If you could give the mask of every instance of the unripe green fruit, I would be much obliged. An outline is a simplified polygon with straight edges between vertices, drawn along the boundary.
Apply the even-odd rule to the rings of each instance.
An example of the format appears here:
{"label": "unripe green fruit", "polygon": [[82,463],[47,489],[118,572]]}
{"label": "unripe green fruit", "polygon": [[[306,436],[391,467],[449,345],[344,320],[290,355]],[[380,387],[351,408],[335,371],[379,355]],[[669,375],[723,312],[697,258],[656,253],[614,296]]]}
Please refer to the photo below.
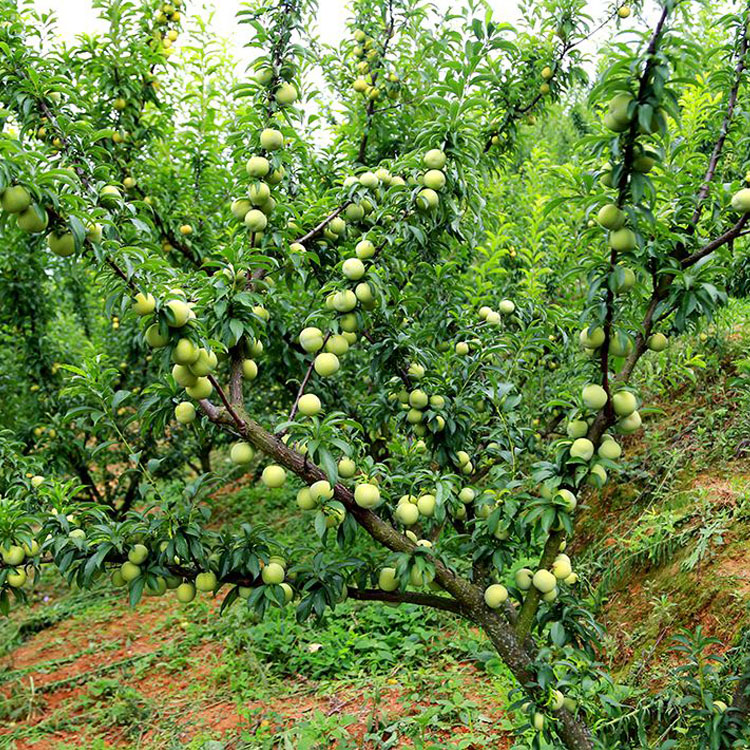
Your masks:
{"label": "unripe green fruit", "polygon": [[270,162],[264,157],[255,156],[250,158],[246,164],[246,171],[249,176],[256,179],[260,179],[266,176],[270,170]]}
{"label": "unripe green fruit", "polygon": [[177,364],[185,366],[190,365],[196,362],[199,356],[199,352],[198,348],[193,342],[186,338],[180,338],[172,350],[172,360]]}
{"label": "unripe green fruit", "polygon": [[668,347],[668,339],[664,334],[657,332],[649,337],[647,341],[647,345],[650,350],[656,352],[662,352]]}
{"label": "unripe green fruit", "polygon": [[532,722],[534,729],[540,732],[543,730],[544,726],[545,718],[543,714],[536,712],[534,714]]}
{"label": "unripe green fruit", "polygon": [[300,397],[298,404],[298,408],[299,412],[306,416],[314,416],[320,413],[322,409],[321,401],[316,395],[307,393]]}
{"label": "unripe green fruit", "polygon": [[591,466],[588,478],[589,483],[595,486],[603,486],[607,481],[608,476],[605,468],[599,464],[595,464]]}
{"label": "unripe green fruit", "polygon": [[330,483],[326,480],[318,480],[311,485],[309,489],[312,500],[317,503],[323,502],[332,498],[334,494],[334,491]]}
{"label": "unripe green fruit", "polygon": [[425,212],[433,210],[439,205],[439,196],[433,189],[425,188],[419,192],[416,197],[416,203],[418,210]]}
{"label": "unripe green fruit", "polygon": [[409,403],[413,408],[418,409],[422,409],[426,407],[429,401],[427,394],[423,390],[417,389],[410,393],[409,398]]}
{"label": "unripe green fruit", "polygon": [[527,568],[522,568],[515,573],[514,580],[517,588],[522,591],[527,591],[532,587],[533,579],[533,571]]}
{"label": "unripe green fruit", "polygon": [[470,504],[474,500],[476,496],[476,492],[472,488],[468,487],[463,487],[458,494],[458,496],[460,501],[465,504]]}
{"label": "unripe green fruit", "polygon": [[5,189],[0,196],[0,205],[4,211],[15,214],[20,213],[28,209],[31,204],[31,194],[22,186],[12,186]]}
{"label": "unripe green fruit", "polygon": [[410,526],[416,523],[419,519],[419,511],[416,505],[409,503],[399,503],[394,514],[396,520],[406,526]]}
{"label": "unripe green fruit", "polygon": [[608,108],[612,123],[616,127],[608,126],[617,132],[621,132],[627,129],[632,119],[633,115],[629,113],[630,104],[633,100],[633,96],[627,92],[621,92],[614,96],[610,102]]}
{"label": "unripe green fruit", "polygon": [[498,584],[492,584],[484,591],[484,599],[487,606],[493,609],[499,608],[508,598],[508,592],[504,585]]}
{"label": "unripe green fruit", "polygon": [[190,365],[190,371],[196,376],[202,377],[208,375],[211,371],[215,369],[218,364],[218,359],[216,354],[212,351],[208,351],[204,348],[199,348],[197,360]]}
{"label": "unripe green fruit", "polygon": [[216,588],[218,581],[215,573],[211,571],[202,572],[197,575],[195,581],[195,590],[202,592],[213,592]]}
{"label": "unripe green fruit", "polygon": [[430,149],[423,155],[423,164],[430,169],[442,169],[446,162],[447,158],[444,152],[439,149]]}
{"label": "unripe green fruit", "polygon": [[22,547],[18,545],[7,545],[9,546],[0,548],[0,554],[2,555],[2,559],[5,564],[12,566],[17,566],[23,563],[25,557],[25,553]]}
{"label": "unripe green fruit", "polygon": [[388,592],[392,592],[398,589],[399,585],[399,581],[397,577],[395,568],[389,567],[385,567],[379,572],[378,585],[381,590]]}
{"label": "unripe green fruit", "polygon": [[256,82],[262,86],[268,85],[273,79],[273,68],[263,66],[257,70],[254,76]]}
{"label": "unripe green fruit", "polygon": [[269,465],[264,468],[261,477],[261,479],[265,486],[271,488],[279,488],[284,484],[286,477],[286,471],[281,466],[275,465]]}
{"label": "unripe green fruit", "polygon": [[[513,301],[505,299],[499,303],[498,308],[499,313],[504,315],[508,315],[512,314],[515,310],[515,305]],[[487,320],[490,321],[490,315],[488,315]]]}
{"label": "unripe green fruit", "polygon": [[[335,293],[333,300],[333,306],[336,311],[343,313],[348,312],[356,308],[357,302],[357,298],[353,291],[347,289]],[[354,261],[358,259],[350,259]]]}
{"label": "unripe green fruit", "polygon": [[136,579],[141,574],[141,570],[139,566],[129,561],[127,561],[121,565],[120,572],[123,580],[128,583]]}
{"label": "unripe green fruit", "polygon": [[618,230],[610,232],[608,239],[610,247],[618,252],[630,252],[636,249],[636,237],[634,233],[631,229],[624,227]]}
{"label": "unripe green fruit", "polygon": [[317,374],[323,377],[331,376],[332,375],[339,370],[340,364],[338,357],[332,353],[326,352],[317,355],[314,361],[314,368]]}
{"label": "unripe green fruit", "polygon": [[358,176],[359,183],[363,186],[369,189],[377,188],[380,182],[378,178],[372,171],[367,171]]}
{"label": "unripe green fruit", "polygon": [[153,348],[161,348],[167,345],[169,341],[169,335],[161,333],[159,324],[155,323],[146,329],[145,335],[144,337],[147,343]]}
{"label": "unripe green fruit", "polygon": [[244,220],[247,213],[253,207],[249,200],[245,199],[237,199],[232,202],[230,210],[233,216],[240,221]]}
{"label": "unripe green fruit", "polygon": [[362,483],[356,485],[354,492],[354,497],[355,501],[361,508],[372,509],[378,506],[381,501],[380,492],[377,486],[369,483]]}
{"label": "unripe green fruit", "polygon": [[180,365],[174,365],[172,369],[172,375],[177,384],[183,387],[194,386],[197,382],[197,378],[186,366]]}
{"label": "unripe green fruit", "polygon": [[61,235],[54,231],[47,235],[47,244],[51,252],[60,257],[70,257],[75,251],[75,240],[72,232],[66,232]]}
{"label": "unripe green fruit", "polygon": [[603,408],[606,404],[608,400],[607,394],[604,388],[597,384],[589,384],[583,388],[582,395],[582,400],[587,409],[597,411]]}
{"label": "unripe green fruit", "polygon": [[86,534],[84,530],[79,528],[71,530],[68,534],[69,539],[80,539],[82,540],[86,538]]}
{"label": "unripe green fruit", "polygon": [[96,244],[101,242],[103,237],[103,227],[99,224],[96,223],[89,226],[87,231],[86,238],[88,241]]}
{"label": "unripe green fruit", "polygon": [[592,442],[586,438],[577,438],[570,447],[570,454],[571,458],[580,458],[588,462],[593,456],[594,452],[594,446]]}
{"label": "unripe green fruit", "polygon": [[416,425],[422,422],[424,414],[419,410],[414,408],[410,408],[407,413],[407,422],[411,424]]}
{"label": "unripe green fruit", "polygon": [[417,502],[417,508],[420,514],[426,517],[433,517],[436,507],[436,499],[434,495],[430,494],[426,494],[421,496],[420,496]]}
{"label": "unripe green fruit", "polygon": [[265,182],[257,182],[252,184],[251,184],[248,190],[248,197],[251,203],[255,206],[260,206],[268,201],[270,197],[270,188]]}
{"label": "unripe green fruit", "polygon": [[363,282],[356,286],[355,290],[355,294],[357,298],[363,305],[367,309],[374,307],[374,298],[370,284]]}
{"label": "unripe green fruit", "polygon": [[350,280],[360,280],[366,271],[365,266],[359,258],[348,258],[342,265],[342,272],[345,277]]}
{"label": "unripe green fruit", "polygon": [[600,445],[597,452],[599,457],[611,460],[617,460],[622,454],[622,448],[614,439],[603,440],[603,441]]}
{"label": "unripe green fruit", "polygon": [[589,424],[583,420],[572,420],[568,422],[566,431],[569,438],[574,439],[585,437],[588,432]]}
{"label": "unripe green fruit", "polygon": [[252,446],[245,442],[237,442],[230,448],[230,459],[234,464],[241,465],[249,464],[253,460],[254,454],[254,450]]}
{"label": "unripe green fruit", "polygon": [[261,570],[261,577],[264,584],[271,585],[279,585],[284,581],[285,575],[285,570],[278,562],[270,562]]}
{"label": "unripe green fruit", "polygon": [[738,212],[745,213],[750,212],[750,188],[743,188],[733,195],[731,202],[732,209]]}
{"label": "unripe green fruit", "polygon": [[128,560],[135,565],[140,565],[147,559],[149,552],[147,547],[142,544],[135,544],[128,553]]}
{"label": "unripe green fruit", "polygon": [[340,357],[347,353],[349,346],[349,341],[341,334],[335,334],[330,336],[326,342],[325,347],[326,351],[330,352]]}
{"label": "unripe green fruit", "polygon": [[597,349],[604,343],[605,337],[605,333],[603,327],[596,327],[592,329],[586,328],[582,330],[579,337],[581,346],[588,349]]}
{"label": "unripe green fruit", "polygon": [[204,377],[198,377],[195,385],[186,387],[186,392],[192,399],[200,400],[208,398],[211,394],[214,388],[208,378]]}
{"label": "unripe green fruit", "polygon": [[361,221],[364,217],[365,213],[364,208],[360,205],[351,203],[346,206],[344,214],[347,220],[351,222],[357,222]]}
{"label": "unripe green fruit", "polygon": [[577,499],[574,493],[567,489],[563,488],[556,493],[556,497],[562,501],[567,512],[572,513],[577,506]]}
{"label": "unripe green fruit", "polygon": [[19,569],[15,572],[9,572],[6,578],[6,581],[10,587],[15,588],[20,588],[24,586],[27,581],[27,572],[23,569]]}
{"label": "unripe green fruit", "polygon": [[626,215],[616,204],[606,204],[598,210],[597,219],[598,223],[603,227],[609,230],[615,231],[622,228],[626,219]]}
{"label": "unripe green fruit", "polygon": [[44,231],[48,227],[49,219],[46,209],[38,208],[41,213],[41,218],[35,205],[31,205],[23,211],[17,214],[17,226],[22,230],[28,233],[39,233]]}
{"label": "unripe green fruit", "polygon": [[468,343],[464,342],[458,342],[455,346],[455,351],[457,355],[464,356],[469,353],[469,347]]}
{"label": "unripe green fruit", "polygon": [[374,256],[376,249],[374,245],[370,240],[364,239],[357,243],[355,247],[355,252],[358,258],[362,259],[362,260],[370,258]]}
{"label": "unripe green fruit", "polygon": [[107,208],[115,208],[122,199],[122,196],[117,186],[107,185],[100,190],[100,203]]}
{"label": "unripe green fruit", "polygon": [[312,326],[307,328],[303,329],[299,336],[299,341],[302,348],[307,352],[315,352],[319,350],[323,347],[323,336],[321,330]]}
{"label": "unripe green fruit", "polygon": [[140,316],[144,316],[150,314],[154,311],[156,304],[154,296],[149,293],[145,295],[141,292],[140,292],[135,295],[132,307],[133,311]]}
{"label": "unripe green fruit", "polygon": [[424,187],[437,191],[441,190],[446,185],[446,179],[444,173],[438,169],[431,169],[424,174],[423,181]]}
{"label": "unripe green fruit", "polygon": [[297,494],[296,500],[298,507],[302,510],[314,510],[317,506],[317,502],[313,499],[309,488],[304,487],[299,490]]}
{"label": "unripe green fruit", "polygon": [[244,359],[242,363],[242,370],[243,378],[247,380],[252,380],[256,378],[258,374],[258,367],[254,360],[250,359]]}
{"label": "unripe green fruit", "polygon": [[636,154],[633,163],[633,167],[636,172],[647,173],[651,171],[656,164],[657,158],[653,152],[643,151]]}
{"label": "unripe green fruit", "polygon": [[462,450],[458,450],[456,454],[457,461],[460,466],[464,466],[470,462],[470,457],[468,453]]}
{"label": "unripe green fruit", "polygon": [[638,411],[635,411],[618,421],[617,426],[618,431],[624,434],[629,434],[637,431],[642,426],[642,421]]}
{"label": "unripe green fruit", "polygon": [[358,328],[358,320],[356,314],[350,313],[342,316],[339,320],[339,325],[343,332],[344,336],[350,344],[354,343],[357,339],[355,334],[353,340],[349,334],[353,334]]}
{"label": "unripe green fruit", "polygon": [[184,604],[192,602],[195,598],[196,594],[196,586],[191,582],[184,582],[177,586],[176,591],[176,595],[179,602]]}
{"label": "unripe green fruit", "polygon": [[252,209],[244,216],[244,222],[248,229],[250,231],[254,233],[262,232],[267,226],[268,221],[267,218],[263,212],[257,209]]}
{"label": "unripe green fruit", "polygon": [[338,462],[338,473],[341,478],[351,478],[356,472],[356,464],[351,458],[345,457]]}
{"label": "unripe green fruit", "polygon": [[[36,539],[32,539],[32,540],[30,545],[25,543],[23,545],[23,551],[27,557],[33,557],[37,556],[40,550],[40,546]],[[34,485],[33,478],[32,479],[32,486],[37,486],[39,485]]]}
{"label": "unripe green fruit", "polygon": [[182,424],[190,424],[196,419],[196,410],[193,404],[189,402],[182,402],[175,407],[175,419]]}
{"label": "unripe green fruit", "polygon": [[270,128],[262,129],[260,136],[260,141],[261,147],[268,151],[273,151],[282,148],[284,143],[283,134],[278,130]]}
{"label": "unripe green fruit", "polygon": [[613,332],[609,344],[609,352],[612,356],[619,357],[623,357],[627,356],[632,352],[633,344],[632,340],[628,335],[621,332]]}
{"label": "unripe green fruit", "polygon": [[635,274],[633,270],[618,264],[615,269],[614,276],[614,289],[618,294],[627,292],[634,286],[636,279]]}
{"label": "unripe green fruit", "polygon": [[173,299],[166,303],[167,315],[167,325],[173,328],[180,328],[184,326],[190,318],[191,310],[187,303],[181,300]]}
{"label": "unripe green fruit", "polygon": [[120,571],[121,570],[116,570],[111,573],[110,579],[111,583],[116,587],[121,587],[127,584]]}
{"label": "unripe green fruit", "polygon": [[559,580],[563,580],[569,577],[572,572],[572,567],[570,559],[567,555],[559,554],[553,562],[552,571],[553,575]]}
{"label": "unripe green fruit", "polygon": [[636,410],[637,406],[637,401],[636,397],[632,392],[623,390],[613,394],[612,400],[612,404],[614,411],[617,416],[624,417],[628,416]]}
{"label": "unripe green fruit", "polygon": [[297,100],[298,94],[297,89],[291,83],[282,83],[277,90],[275,94],[275,99],[277,103],[283,106],[287,106],[292,104]]}
{"label": "unripe green fruit", "polygon": [[533,574],[532,584],[541,594],[546,594],[554,590],[557,584],[557,580],[551,572],[545,569],[540,569]]}

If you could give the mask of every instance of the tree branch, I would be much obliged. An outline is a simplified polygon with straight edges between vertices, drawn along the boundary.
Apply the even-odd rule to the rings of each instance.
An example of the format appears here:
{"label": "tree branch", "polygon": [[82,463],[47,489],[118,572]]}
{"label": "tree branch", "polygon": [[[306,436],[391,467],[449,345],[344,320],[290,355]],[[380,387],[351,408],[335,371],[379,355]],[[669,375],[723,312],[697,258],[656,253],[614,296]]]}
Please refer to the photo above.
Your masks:
{"label": "tree branch", "polygon": [[363,589],[351,587],[347,589],[349,598],[364,601],[379,601],[397,603],[410,603],[442,610],[462,615],[463,611],[459,603],[452,598],[415,592],[403,591],[388,592],[377,589]]}

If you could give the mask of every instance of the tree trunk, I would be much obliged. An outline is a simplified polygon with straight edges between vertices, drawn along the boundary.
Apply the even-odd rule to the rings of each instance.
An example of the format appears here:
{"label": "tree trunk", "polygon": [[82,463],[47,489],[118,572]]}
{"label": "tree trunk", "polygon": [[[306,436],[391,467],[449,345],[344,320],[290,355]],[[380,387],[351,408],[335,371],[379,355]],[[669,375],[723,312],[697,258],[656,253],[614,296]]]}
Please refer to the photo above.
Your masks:
{"label": "tree trunk", "polygon": [[[485,603],[482,589],[456,574],[436,557],[435,563],[435,581],[454,598],[467,618],[483,628],[500,656],[525,691],[534,698],[536,677],[529,652],[502,611],[490,610]],[[230,425],[256,448],[299,476],[309,484],[327,478],[324,472],[247,416],[242,408],[225,402],[227,410],[219,410],[207,401],[202,401],[201,405],[213,421]],[[405,536],[370,510],[362,508],[355,503],[352,491],[343,485],[337,483],[334,487],[334,496],[373,538],[387,548],[399,552],[412,552],[415,545]],[[593,750],[593,740],[587,727],[580,719],[565,709],[554,712],[554,729],[568,750]]]}

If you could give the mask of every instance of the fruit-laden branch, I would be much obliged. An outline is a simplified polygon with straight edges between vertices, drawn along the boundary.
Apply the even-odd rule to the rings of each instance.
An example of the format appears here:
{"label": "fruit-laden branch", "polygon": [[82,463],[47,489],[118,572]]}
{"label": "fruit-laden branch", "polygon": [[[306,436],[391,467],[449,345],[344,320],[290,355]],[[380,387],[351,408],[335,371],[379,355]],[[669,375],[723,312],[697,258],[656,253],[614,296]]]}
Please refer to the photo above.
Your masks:
{"label": "fruit-laden branch", "polygon": [[727,102],[727,108],[720,128],[719,135],[714,147],[703,182],[697,196],[697,203],[689,225],[686,230],[690,235],[695,232],[713,181],[729,130],[736,106],[739,89],[746,65],[746,58],[748,50],[748,24],[743,22],[739,46],[738,59],[735,68],[735,78]]}
{"label": "fruit-laden branch", "polygon": [[[315,361],[314,353],[310,362],[304,377],[300,384],[297,394],[289,415],[288,421],[292,421],[296,414],[299,406],[299,402],[305,392],[306,387],[313,372]],[[320,348],[324,348],[331,335],[331,331],[328,331],[323,340],[323,346]]]}
{"label": "fruit-laden branch", "polygon": [[[694,233],[710,189],[710,185],[715,178],[718,165],[735,111],[739,88],[746,66],[746,58],[748,50],[748,27],[744,24],[740,35],[739,58],[735,67],[735,78],[727,102],[727,108],[699,191],[696,197],[696,206],[690,225],[687,230],[690,234]],[[653,292],[639,332],[636,337],[633,350],[627,358],[624,365],[615,377],[616,381],[627,383],[637,363],[646,350],[648,338],[655,322],[654,317],[659,304],[665,297],[669,287],[675,278],[675,274],[666,274],[657,281],[654,277]],[[690,267],[722,246],[743,235],[742,230],[748,222],[748,214],[744,214],[736,224],[724,233],[695,252],[680,260],[683,249],[680,245],[673,254],[674,259],[679,259],[682,268]],[[600,413],[592,429],[596,434],[596,439],[600,438],[609,425],[602,420]],[[663,312],[661,317],[668,315],[672,310]]]}
{"label": "fruit-laden branch", "polygon": [[709,255],[719,248],[735,239],[741,234],[742,230],[750,219],[750,214],[745,213],[730,229],[681,261],[681,267],[687,268],[693,265],[703,258]]}
{"label": "fruit-laden branch", "polygon": [[[532,660],[528,651],[514,631],[505,612],[490,609],[485,603],[483,590],[450,570],[441,560],[433,558],[436,583],[454,599],[463,616],[484,628],[500,656],[522,686],[533,695],[536,681]],[[221,427],[236,430],[247,442],[296,475],[309,485],[328,478],[324,471],[270,433],[249,417],[225,410],[218,410],[202,400],[201,405],[211,421]],[[337,482],[333,487],[334,498],[340,502],[354,519],[373,539],[394,552],[413,553],[417,545],[370,510],[357,506],[352,490]],[[559,720],[556,728],[569,750],[591,750],[593,746],[588,730],[574,715],[563,709],[556,714]],[[227,399],[218,388],[223,401]]]}
{"label": "fruit-laden branch", "polygon": [[335,218],[339,216],[347,207],[352,201],[346,201],[322,220],[322,221],[307,233],[295,241],[296,242],[303,245],[310,240],[313,239],[323,232],[328,224]]}
{"label": "fruit-laden branch", "polygon": [[[530,634],[541,599],[541,592],[533,585],[527,592],[517,620],[515,629],[519,640],[523,643]],[[549,570],[560,551],[561,545],[565,538],[565,533],[561,531],[554,531],[548,536],[537,570]]]}
{"label": "fruit-laden branch", "polygon": [[[540,90],[529,103],[522,107],[514,105],[506,112],[502,123],[489,132],[484,148],[485,153],[489,151],[493,144],[493,137],[497,136],[517,117],[528,113],[546,96]],[[595,35],[609,23],[618,13],[621,6],[617,6],[596,28],[574,42],[567,40],[561,46],[560,50],[551,65],[552,75],[549,80],[552,80],[557,73],[561,62],[570,51]]]}
{"label": "fruit-laden branch", "polygon": [[[395,19],[393,9],[393,4],[392,0],[388,0],[388,17],[389,19],[384,42],[381,51],[379,67],[374,70],[372,74],[372,86],[375,86],[381,69],[385,63],[385,57],[394,32]],[[375,99],[370,99],[367,106],[366,115],[366,120],[363,133],[358,150],[357,160],[360,164],[364,164],[370,129],[375,112]]]}

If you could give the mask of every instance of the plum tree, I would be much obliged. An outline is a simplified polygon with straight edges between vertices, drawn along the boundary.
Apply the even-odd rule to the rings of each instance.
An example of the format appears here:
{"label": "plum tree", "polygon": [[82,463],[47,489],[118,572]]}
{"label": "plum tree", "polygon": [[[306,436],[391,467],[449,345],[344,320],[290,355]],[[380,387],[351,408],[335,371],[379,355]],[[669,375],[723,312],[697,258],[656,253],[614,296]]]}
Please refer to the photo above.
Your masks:
{"label": "plum tree", "polygon": [[[131,602],[174,586],[179,602],[225,589],[224,607],[240,603],[260,614],[294,600],[300,620],[333,608],[344,598],[424,605],[465,617],[482,629],[530,701],[519,720],[541,742],[582,750],[594,748],[593,725],[607,742],[608,712],[591,676],[596,627],[573,585],[578,579],[563,545],[574,533],[579,496],[596,504],[598,487],[615,477],[622,448],[608,433],[630,434],[642,426],[632,375],[646,350],[657,352],[721,303],[721,276],[711,258],[742,237],[750,206],[727,152],[741,138],[732,130],[744,67],[747,17],[728,13],[719,22],[736,44],[734,61],[708,54],[714,75],[701,76],[709,98],[726,104],[712,109],[699,131],[718,135],[704,172],[706,142],[678,148],[680,98],[674,83],[695,67],[699,44],[682,44],[678,12],[669,0],[641,43],[606,50],[616,61],[590,90],[585,146],[557,177],[571,182],[544,210],[574,242],[570,263],[541,254],[530,262],[508,252],[500,263],[487,248],[501,232],[497,183],[510,178],[510,163],[536,167],[525,149],[562,93],[575,98],[585,82],[578,48],[595,29],[581,5],[533,4],[556,35],[517,34],[470,8],[455,23],[399,25],[401,13],[426,21],[432,11],[417,1],[354,3],[353,35],[335,51],[307,50],[347,117],[331,119],[330,148],[311,130],[303,108],[313,89],[299,60],[313,4],[286,0],[260,9],[252,77],[233,81],[229,61],[184,67],[185,82],[174,80],[189,118],[172,117],[153,77],[181,16],[138,20],[159,25],[160,51],[134,41],[129,84],[108,70],[101,96],[95,95],[101,62],[60,49],[79,86],[59,79],[51,60],[34,47],[27,19],[11,9],[0,36],[4,46],[2,103],[20,127],[16,138],[2,131],[1,230],[7,246],[28,248],[47,279],[86,271],[89,298],[100,300],[110,339],[121,337],[134,352],[127,368],[111,367],[115,346],[97,359],[74,350],[65,392],[76,409],[55,405],[79,438],[95,426],[102,438],[118,443],[138,480],[139,505],[118,519],[99,503],[82,503],[78,481],[96,492],[85,461],[34,486],[28,479],[45,464],[30,435],[23,444],[7,438],[9,461],[0,470],[2,549],[41,547],[28,569],[55,564],[76,584],[89,587],[105,569],[127,588]],[[154,466],[125,444],[140,430],[173,447],[171,467],[188,465],[200,443],[180,444],[210,433],[229,456],[231,476],[291,495],[290,512],[304,511],[335,574],[321,574],[301,550],[287,563],[274,557],[285,547],[257,517],[240,533],[194,532],[204,489],[195,481],[167,522],[151,508],[162,502]],[[0,606],[22,597],[15,553],[0,566]],[[137,363],[146,372],[143,381],[123,388],[124,371]],[[524,213],[510,230],[519,248],[526,240]],[[534,273],[544,260],[551,264],[549,288]],[[550,674],[566,682],[566,696],[550,686]],[[627,18],[622,5],[602,19]],[[43,92],[61,90],[59,102]]]}

